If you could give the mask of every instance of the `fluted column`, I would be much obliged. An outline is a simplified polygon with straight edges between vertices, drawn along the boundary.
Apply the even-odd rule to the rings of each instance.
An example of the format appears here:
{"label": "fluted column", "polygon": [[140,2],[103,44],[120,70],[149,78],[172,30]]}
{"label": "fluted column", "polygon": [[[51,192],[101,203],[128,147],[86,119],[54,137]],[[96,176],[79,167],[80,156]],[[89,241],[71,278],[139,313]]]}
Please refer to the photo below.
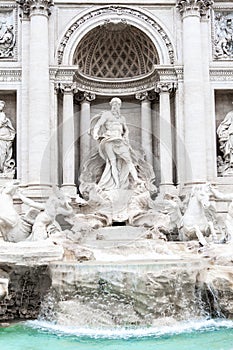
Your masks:
{"label": "fluted column", "polygon": [[206,163],[206,157],[205,122],[205,107],[203,81],[203,64],[200,17],[204,11],[211,6],[212,2],[211,0],[177,0],[177,4],[183,19],[183,53],[184,75],[184,108],[185,130],[186,165],[186,174],[185,179],[186,183],[205,182],[207,178]]}
{"label": "fluted column", "polygon": [[29,185],[35,186],[41,188],[50,184],[50,102],[49,73],[49,53],[48,30],[48,19],[50,12],[52,1],[48,0],[19,0],[18,2],[25,13],[29,14],[30,21],[29,76],[29,135],[28,146],[29,156],[29,167],[28,179]]}
{"label": "fluted column", "polygon": [[85,161],[89,155],[90,151],[90,144],[91,140],[89,135],[88,132],[90,128],[91,110],[91,101],[95,100],[95,95],[87,92],[84,92],[83,97],[81,103],[80,124],[80,163],[81,167],[82,165]]}
{"label": "fluted column", "polygon": [[139,99],[141,102],[141,146],[145,153],[147,161],[153,166],[153,162],[152,141],[152,126],[151,105],[151,101],[150,101],[148,92],[143,92],[135,95],[136,99]]}
{"label": "fluted column", "polygon": [[30,24],[28,15],[22,11],[20,15],[21,19],[22,30],[22,34],[21,38],[22,42],[22,79],[21,90],[22,88],[21,97],[21,116],[19,126],[18,124],[19,130],[17,140],[18,166],[18,177],[21,181],[22,184],[26,184],[28,181],[29,164],[28,153],[29,146],[28,145],[29,127],[28,123],[29,117],[29,108],[28,104],[29,98],[29,51],[30,29]]}
{"label": "fluted column", "polygon": [[173,181],[173,161],[172,138],[171,114],[170,99],[170,94],[174,87],[174,83],[168,82],[158,82],[156,88],[156,92],[160,94],[160,157],[161,175],[161,179],[160,190],[163,192],[169,190],[174,186]]}
{"label": "fluted column", "polygon": [[75,179],[75,150],[74,127],[74,105],[73,96],[76,86],[75,84],[71,83],[61,83],[60,88],[63,93],[63,111],[62,134],[62,152],[63,166],[62,187],[63,191],[71,195],[75,195],[77,191],[76,192]]}

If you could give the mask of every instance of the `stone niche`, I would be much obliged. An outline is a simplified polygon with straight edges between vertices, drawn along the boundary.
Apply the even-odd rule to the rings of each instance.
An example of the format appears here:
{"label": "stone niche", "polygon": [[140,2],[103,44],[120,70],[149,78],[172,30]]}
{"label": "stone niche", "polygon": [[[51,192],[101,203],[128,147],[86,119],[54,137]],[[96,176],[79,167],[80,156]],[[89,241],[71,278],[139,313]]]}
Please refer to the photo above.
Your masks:
{"label": "stone niche", "polygon": [[[233,90],[216,90],[215,93],[215,105],[216,125],[216,130],[217,132],[219,126],[223,121],[227,114],[229,112],[233,110]],[[218,176],[224,176],[224,173],[221,172],[221,158],[223,159],[224,157],[222,152],[221,152],[219,139],[218,135],[216,135],[216,139],[217,159],[218,172]]]}
{"label": "stone niche", "polygon": [[[137,100],[134,95],[130,96],[121,96],[122,103],[121,112],[126,119],[126,121],[129,131],[129,138],[132,148],[136,151],[145,152],[142,147],[142,138],[143,116],[141,113],[141,101]],[[159,142],[160,138],[159,133],[159,101],[158,98],[151,101],[151,109],[152,127],[151,132],[152,136],[153,164],[156,180],[156,185],[158,186],[160,182],[160,171],[159,148]],[[82,167],[83,160],[80,151],[80,140],[83,135],[79,135],[78,130],[80,130],[80,117],[81,109],[80,102],[74,99],[75,102],[74,107],[75,145],[75,173],[76,184],[79,185],[79,178]],[[91,102],[90,118],[91,118],[105,110],[109,110],[110,107],[109,102],[112,98],[108,96],[97,96],[96,99]],[[88,129],[85,136],[89,138],[90,146],[90,154],[96,151],[98,147],[98,143],[88,134]],[[62,102],[59,98],[59,123],[62,124]],[[60,133],[60,144],[59,142],[60,155],[62,148],[62,136]],[[59,161],[61,162],[61,157],[59,157]],[[59,127],[59,133],[61,130]]]}
{"label": "stone niche", "polygon": [[13,177],[17,178],[17,151],[16,147],[17,143],[17,100],[16,91],[10,91],[0,90],[0,100],[6,101],[5,102],[5,104],[4,111],[6,115],[10,120],[16,132],[15,138],[13,142],[13,148],[12,159],[14,159],[15,163],[15,176]]}

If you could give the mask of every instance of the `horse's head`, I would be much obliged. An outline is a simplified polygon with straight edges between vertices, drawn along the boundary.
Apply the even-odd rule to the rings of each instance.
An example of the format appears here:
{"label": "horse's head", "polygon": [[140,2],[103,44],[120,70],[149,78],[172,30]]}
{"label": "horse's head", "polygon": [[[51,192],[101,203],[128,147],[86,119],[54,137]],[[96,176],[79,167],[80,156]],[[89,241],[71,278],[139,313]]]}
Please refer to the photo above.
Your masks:
{"label": "horse's head", "polygon": [[210,196],[209,189],[207,184],[202,184],[198,185],[195,185],[192,189],[191,196],[195,196],[198,201],[202,206],[205,209],[209,208],[210,204],[209,198]]}

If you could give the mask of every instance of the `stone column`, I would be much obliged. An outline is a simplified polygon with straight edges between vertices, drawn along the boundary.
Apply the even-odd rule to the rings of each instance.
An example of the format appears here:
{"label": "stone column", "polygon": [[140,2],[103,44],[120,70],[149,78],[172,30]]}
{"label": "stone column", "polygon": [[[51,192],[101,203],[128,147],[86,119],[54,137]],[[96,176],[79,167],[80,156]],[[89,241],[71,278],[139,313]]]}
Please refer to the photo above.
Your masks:
{"label": "stone column", "polygon": [[161,177],[160,192],[170,191],[174,189],[173,178],[173,161],[172,138],[171,113],[170,100],[170,93],[174,87],[174,83],[168,82],[158,82],[156,88],[156,92],[160,94],[160,155]]}
{"label": "stone column", "polygon": [[80,165],[81,167],[89,155],[90,151],[90,144],[91,140],[89,135],[88,132],[90,128],[91,110],[91,101],[95,100],[95,95],[87,92],[84,92],[81,103],[80,124]]}
{"label": "stone column", "polygon": [[30,23],[29,19],[28,14],[23,11],[20,13],[22,29],[22,34],[21,38],[22,42],[22,69],[21,100],[20,104],[21,108],[20,115],[20,126],[17,139],[18,166],[18,177],[21,181],[22,184],[27,184],[28,180],[28,160],[28,151],[29,147],[28,142],[29,129],[28,125],[29,115],[29,108],[28,104],[29,98],[29,53],[30,29]]}
{"label": "stone column", "polygon": [[75,184],[75,150],[74,127],[74,105],[73,96],[76,86],[74,83],[61,83],[60,88],[63,93],[63,112],[62,135],[62,151],[63,167],[62,188],[64,192],[70,195],[76,195],[77,192]]}
{"label": "stone column", "polygon": [[137,93],[135,97],[141,101],[141,144],[142,148],[145,153],[147,161],[153,166],[153,161],[152,140],[152,126],[151,105],[151,101],[150,101],[148,92],[143,92],[141,93]]}
{"label": "stone column", "polygon": [[202,43],[200,19],[202,13],[211,6],[212,2],[211,0],[177,0],[177,4],[183,19],[183,53],[184,75],[184,109],[185,131],[186,165],[186,171],[185,182],[190,183],[205,182],[207,178],[206,165],[206,133],[204,119],[205,121],[205,106],[203,82],[203,62]]}
{"label": "stone column", "polygon": [[50,126],[50,107],[49,70],[49,55],[48,32],[48,19],[52,2],[51,0],[19,0],[20,6],[29,13],[30,23],[29,62],[29,133],[28,148],[29,154],[28,179],[29,185],[40,190],[45,186],[50,185]]}
{"label": "stone column", "polygon": [[215,111],[213,107],[212,86],[211,88],[209,71],[210,65],[209,48],[211,41],[211,35],[210,14],[207,10],[206,13],[204,12],[201,17],[202,48],[203,56],[203,70],[204,88],[205,108],[206,144],[206,150],[207,158],[206,156],[207,172],[207,182],[215,182],[216,180],[217,169],[216,148],[216,128]]}

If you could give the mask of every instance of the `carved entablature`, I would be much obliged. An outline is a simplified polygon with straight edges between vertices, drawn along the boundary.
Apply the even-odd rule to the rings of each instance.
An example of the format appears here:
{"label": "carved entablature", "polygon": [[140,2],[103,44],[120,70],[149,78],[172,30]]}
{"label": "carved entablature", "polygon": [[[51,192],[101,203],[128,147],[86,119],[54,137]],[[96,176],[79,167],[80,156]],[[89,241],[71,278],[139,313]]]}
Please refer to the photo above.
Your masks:
{"label": "carved entablature", "polygon": [[16,69],[1,69],[0,72],[0,82],[5,82],[16,83],[21,82],[21,77],[22,73],[20,68],[19,70],[18,68]]}
{"label": "carved entablature", "polygon": [[151,73],[140,77],[140,78],[109,81],[106,79],[94,79],[90,77],[82,75],[78,70],[67,68],[50,69],[50,78],[58,89],[60,91],[60,87],[64,84],[68,86],[74,86],[75,82],[75,88],[82,95],[83,92],[87,91],[93,94],[106,96],[119,95],[134,95],[137,93],[143,94],[149,91],[154,91],[157,83],[160,82],[165,84],[168,82],[173,84],[173,88],[177,86],[178,81],[183,81],[183,72],[182,67],[178,67],[174,68],[170,67],[155,66],[152,75]]}
{"label": "carved entablature", "polygon": [[206,15],[207,11],[210,9],[213,4],[213,0],[177,0],[177,7],[180,12],[183,16],[184,17],[190,15],[195,15],[202,16]]}
{"label": "carved entablature", "polygon": [[62,63],[64,52],[67,45],[75,31],[83,25],[88,23],[89,21],[92,22],[95,18],[97,22],[99,17],[106,15],[119,15],[119,21],[123,22],[125,21],[124,17],[130,16],[144,21],[151,26],[151,29],[156,30],[159,34],[163,41],[166,46],[171,64],[173,64],[175,60],[175,55],[173,46],[168,36],[162,27],[152,18],[136,9],[128,8],[129,7],[117,6],[113,5],[97,9],[92,10],[74,22],[68,29],[64,35],[60,43],[57,54],[58,58],[58,64]]}
{"label": "carved entablature", "polygon": [[16,1],[19,5],[24,16],[28,16],[32,14],[37,14],[50,15],[51,11],[51,6],[55,5],[53,0],[16,0]]}
{"label": "carved entablature", "polygon": [[8,60],[13,60],[13,61],[17,60],[17,46],[16,42],[17,32],[17,7],[14,5],[0,5],[0,61],[5,60],[10,61]]}
{"label": "carved entablature", "polygon": [[214,12],[213,25],[214,36],[213,45],[214,45],[213,52],[214,58],[218,60],[233,60],[233,11],[229,10],[224,10],[226,11],[216,11]]}
{"label": "carved entablature", "polygon": [[75,75],[74,80],[76,81],[77,87],[80,91],[89,91],[99,95],[109,95],[111,96],[116,94],[119,95],[131,94],[133,95],[137,92],[145,91],[150,90],[154,88],[156,83],[159,79],[158,73],[155,69],[154,72],[147,75],[142,76],[138,79],[131,78],[124,81],[123,80],[117,81],[118,80],[113,81],[109,81],[101,79],[96,79],[90,78],[81,74],[78,70]]}
{"label": "carved entablature", "polygon": [[211,68],[210,71],[210,81],[214,81],[218,82],[219,81],[224,82],[228,82],[226,81],[232,82],[233,78],[233,71],[231,69],[225,68]]}

